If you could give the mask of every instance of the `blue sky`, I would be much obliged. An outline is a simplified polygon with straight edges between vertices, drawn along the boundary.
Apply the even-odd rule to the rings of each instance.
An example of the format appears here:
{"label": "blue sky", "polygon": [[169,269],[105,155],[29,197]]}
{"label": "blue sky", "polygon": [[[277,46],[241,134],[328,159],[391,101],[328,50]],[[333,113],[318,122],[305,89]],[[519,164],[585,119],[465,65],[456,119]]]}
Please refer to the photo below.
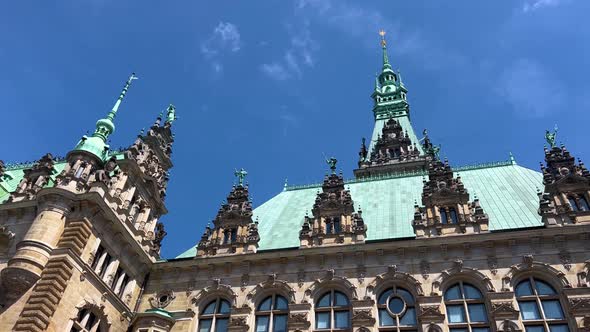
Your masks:
{"label": "blue sky", "polygon": [[386,29],[391,63],[402,71],[416,131],[428,128],[432,140],[443,145],[442,153],[454,165],[506,160],[511,150],[520,164],[535,169],[543,158],[544,130],[559,125],[559,139],[577,156],[590,163],[588,148],[590,52],[590,2],[578,0],[442,1],[349,1],[321,0],[277,1],[161,1],[72,0],[55,2],[15,1],[0,3],[0,98],[4,126],[0,157],[7,162],[33,160],[48,152],[64,156],[87,130],[92,132],[96,120],[110,110],[126,78],[133,70],[139,75],[121,108],[111,146],[129,146],[140,129],[149,126],[170,101],[176,105],[180,119],[175,123],[174,167],[166,201],[171,213],[163,217],[168,233],[162,255],[170,258],[196,243],[231,188],[234,168],[246,168],[255,207],[278,193],[287,177],[291,184],[319,183],[326,169],[322,154],[335,155],[346,176],[352,177],[361,137],[372,134],[371,91],[381,64],[378,29]]}

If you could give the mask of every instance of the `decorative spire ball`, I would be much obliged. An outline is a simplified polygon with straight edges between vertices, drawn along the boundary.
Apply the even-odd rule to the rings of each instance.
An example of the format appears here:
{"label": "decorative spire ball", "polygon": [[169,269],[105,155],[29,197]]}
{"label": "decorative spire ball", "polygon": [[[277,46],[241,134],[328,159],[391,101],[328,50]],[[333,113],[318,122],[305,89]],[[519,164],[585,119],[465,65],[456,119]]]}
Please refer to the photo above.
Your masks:
{"label": "decorative spire ball", "polygon": [[381,43],[382,47],[386,47],[386,42],[385,37],[386,33],[382,28],[379,32],[379,34],[381,37]]}

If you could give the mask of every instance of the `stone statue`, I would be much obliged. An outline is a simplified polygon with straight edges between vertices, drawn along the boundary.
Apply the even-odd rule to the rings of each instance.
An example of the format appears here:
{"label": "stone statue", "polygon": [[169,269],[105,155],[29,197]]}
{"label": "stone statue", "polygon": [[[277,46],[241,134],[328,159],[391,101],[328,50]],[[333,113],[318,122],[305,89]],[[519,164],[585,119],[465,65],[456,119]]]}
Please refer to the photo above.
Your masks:
{"label": "stone statue", "polygon": [[239,186],[243,186],[243,183],[244,179],[248,173],[242,168],[238,171],[237,169],[234,173],[234,175],[238,178],[238,182]]}
{"label": "stone statue", "polygon": [[556,125],[553,132],[551,132],[548,130],[546,130],[545,137],[546,140],[550,147],[552,148],[556,146],[555,141],[556,143],[556,137],[558,129]]}
{"label": "stone statue", "polygon": [[334,174],[336,173],[336,169],[337,159],[333,157],[328,158],[330,159],[326,159],[326,163],[329,165],[330,169],[332,172],[332,174]]}

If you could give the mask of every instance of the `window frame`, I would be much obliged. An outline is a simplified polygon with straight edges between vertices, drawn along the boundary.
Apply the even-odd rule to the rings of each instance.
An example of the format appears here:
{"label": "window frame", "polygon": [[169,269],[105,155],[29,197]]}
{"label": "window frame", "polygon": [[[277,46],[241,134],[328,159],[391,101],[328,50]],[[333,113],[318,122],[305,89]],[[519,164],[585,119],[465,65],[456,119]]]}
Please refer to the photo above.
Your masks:
{"label": "window frame", "polygon": [[[313,331],[352,331],[352,313],[350,300],[349,296],[345,293],[337,289],[331,289],[322,293],[317,298],[314,304],[314,318],[315,322]],[[336,312],[347,312],[348,314],[347,327],[343,328],[336,328],[335,325],[336,320],[335,315]],[[326,312],[330,314],[330,324],[328,328],[318,328],[318,324],[317,315],[319,313],[326,313]],[[347,305],[343,306],[341,305],[335,306],[336,293],[340,293],[345,297],[347,301]],[[329,306],[325,307],[318,307],[319,301],[323,298],[329,294],[330,298]]]}
{"label": "window frame", "polygon": [[[562,298],[558,290],[550,283],[541,278],[537,278],[534,276],[530,275],[524,278],[523,278],[516,283],[514,289],[514,294],[517,301],[520,312],[520,317],[523,324],[524,328],[538,326],[542,326],[545,331],[550,331],[550,326],[555,325],[565,325],[569,330],[570,326],[567,317],[567,313],[564,309]],[[546,318],[545,311],[542,305],[543,301],[556,301],[559,303],[561,312],[564,318],[558,319]],[[541,319],[531,319],[525,320],[523,316],[523,312],[521,308],[521,302],[534,302]],[[522,295],[518,296],[516,292],[518,286],[527,281],[529,282],[533,295]],[[536,283],[537,281],[541,282],[549,286],[553,290],[554,294],[546,295],[538,294]]]}
{"label": "window frame", "polygon": [[[203,320],[211,320],[211,324],[209,328],[208,332],[217,332],[217,319],[223,319],[227,318],[228,324],[229,325],[231,314],[231,301],[228,300],[222,297],[217,297],[213,300],[210,300],[206,302],[202,302],[206,304],[199,310],[197,331],[200,332],[201,330],[201,325]],[[228,303],[230,309],[228,313],[221,313],[219,312],[222,301],[224,301]],[[208,308],[212,304],[210,303],[215,303],[215,307],[212,314],[203,314],[204,310]]]}
{"label": "window frame", "polygon": [[[104,318],[103,316],[96,312],[95,308],[87,306],[85,306],[79,309],[75,319],[72,319],[72,324],[69,330],[71,332],[101,332],[106,331],[105,324],[103,324]],[[89,329],[87,326],[90,319],[91,315],[95,317]]]}
{"label": "window frame", "polygon": [[[470,332],[475,328],[486,328],[490,331],[492,331],[489,312],[485,292],[482,292],[480,288],[471,283],[460,280],[460,281],[450,284],[443,293],[443,300],[445,307],[446,319],[449,330],[454,329],[465,329]],[[457,306],[462,305],[466,321],[458,323],[451,323],[450,320],[448,310],[448,306]],[[469,304],[475,305],[479,304],[483,305],[486,321],[484,322],[472,322],[470,313],[469,312]],[[469,286],[477,290],[481,295],[481,299],[466,298],[465,291],[465,285]],[[460,299],[446,300],[446,293],[455,286],[459,286],[459,290],[461,298]]]}
{"label": "window frame", "polygon": [[[255,314],[254,331],[257,331],[258,327],[258,317],[265,316],[269,318],[267,329],[267,332],[274,332],[274,317],[277,315],[285,315],[287,319],[286,321],[287,323],[289,312],[289,302],[287,297],[277,293],[273,293],[273,294],[265,296],[256,306]],[[277,297],[283,298],[287,305],[287,309],[275,309]],[[271,310],[260,310],[259,306],[266,301],[270,296],[271,300]],[[286,331],[288,331],[288,326],[286,326]]]}
{"label": "window frame", "polygon": [[[418,331],[419,324],[418,321],[418,310],[416,302],[416,296],[407,288],[398,286],[397,284],[394,284],[385,288],[381,289],[376,299],[377,307],[377,321],[378,331],[395,331],[399,332],[404,331]],[[403,311],[399,314],[392,313],[388,307],[389,299],[393,297],[398,297],[402,299],[404,303]],[[407,312],[409,308],[413,308],[415,317],[415,325],[399,325],[402,318]],[[395,325],[381,325],[380,309],[385,310],[395,322]],[[402,289],[410,294],[414,303],[412,305],[408,305],[407,301],[403,297],[398,291],[398,289]],[[379,303],[379,299],[383,296],[383,294],[391,289],[392,294],[388,296],[386,302],[383,304]]]}

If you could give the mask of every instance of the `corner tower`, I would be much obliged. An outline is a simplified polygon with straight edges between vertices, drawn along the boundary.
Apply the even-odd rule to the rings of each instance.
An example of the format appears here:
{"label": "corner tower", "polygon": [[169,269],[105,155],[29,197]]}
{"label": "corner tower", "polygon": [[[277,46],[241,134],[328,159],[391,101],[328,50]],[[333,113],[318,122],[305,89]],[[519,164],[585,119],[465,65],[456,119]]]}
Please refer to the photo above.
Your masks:
{"label": "corner tower", "polygon": [[376,175],[405,172],[426,171],[430,158],[424,151],[410,121],[410,111],[407,99],[407,89],[402,81],[400,73],[393,70],[388,57],[384,30],[380,31],[383,62],[381,73],[376,77],[374,90],[370,97],[374,100],[373,112],[375,124],[368,148],[364,137],[360,148],[358,167],[354,172],[356,178],[364,178]]}

